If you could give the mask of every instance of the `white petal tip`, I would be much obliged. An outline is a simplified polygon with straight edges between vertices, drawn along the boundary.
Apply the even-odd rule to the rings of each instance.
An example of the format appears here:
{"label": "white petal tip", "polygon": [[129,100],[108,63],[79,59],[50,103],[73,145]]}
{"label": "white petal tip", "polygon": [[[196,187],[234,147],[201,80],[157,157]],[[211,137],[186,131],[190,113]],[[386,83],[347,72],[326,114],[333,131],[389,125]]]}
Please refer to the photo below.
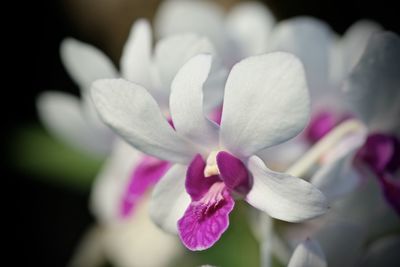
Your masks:
{"label": "white petal tip", "polygon": [[320,246],[317,242],[313,240],[308,238],[297,246],[289,262],[288,267],[326,267],[327,263],[323,252]]}

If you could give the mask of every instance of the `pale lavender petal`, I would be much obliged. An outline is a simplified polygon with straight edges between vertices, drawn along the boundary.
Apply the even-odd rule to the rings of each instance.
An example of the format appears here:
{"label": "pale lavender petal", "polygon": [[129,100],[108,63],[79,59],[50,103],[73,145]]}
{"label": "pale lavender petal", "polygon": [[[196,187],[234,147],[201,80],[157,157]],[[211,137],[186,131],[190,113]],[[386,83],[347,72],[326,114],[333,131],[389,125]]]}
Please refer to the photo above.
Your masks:
{"label": "pale lavender petal", "polygon": [[218,153],[216,158],[220,175],[225,184],[230,190],[235,191],[244,195],[246,195],[250,190],[252,185],[249,173],[246,167],[241,160],[235,157],[229,153],[224,151]]}
{"label": "pale lavender petal", "polygon": [[[202,200],[192,202],[187,209],[183,217],[178,222],[178,229],[180,238],[186,247],[191,250],[203,250],[209,248],[216,243],[229,226],[229,214],[232,210],[234,206],[234,201],[224,186],[222,182],[220,183],[215,183]],[[218,190],[222,187],[222,192]]]}
{"label": "pale lavender petal", "polygon": [[157,183],[162,176],[167,172],[171,165],[169,162],[165,161],[149,156],[144,156],[141,160],[135,167],[128,183],[125,191],[122,197],[120,205],[120,216],[124,218],[128,217],[133,212],[135,207],[137,203],[147,191],[147,189]]}
{"label": "pale lavender petal", "polygon": [[198,200],[203,197],[203,196],[210,188],[214,183],[220,181],[220,178],[216,175],[208,177],[204,177],[204,169],[206,165],[205,161],[203,159],[200,154],[197,154],[192,161],[189,166],[187,171],[185,185],[187,193],[191,196],[192,200]]}

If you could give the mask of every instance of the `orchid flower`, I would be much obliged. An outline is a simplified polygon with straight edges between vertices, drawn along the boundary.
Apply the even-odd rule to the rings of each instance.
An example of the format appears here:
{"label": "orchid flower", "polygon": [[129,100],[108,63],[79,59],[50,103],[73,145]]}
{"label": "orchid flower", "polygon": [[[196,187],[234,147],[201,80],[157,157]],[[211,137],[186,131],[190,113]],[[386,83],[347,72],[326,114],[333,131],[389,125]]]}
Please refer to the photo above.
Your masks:
{"label": "orchid flower", "polygon": [[[149,221],[148,214],[144,213],[145,196],[148,191],[172,165],[166,161],[145,155],[122,142],[118,141],[113,152],[96,181],[93,188],[92,201],[92,209],[102,222],[108,224],[104,239],[107,256],[120,266],[163,266],[170,260],[178,254],[179,250],[176,239],[160,231]],[[175,71],[187,58],[202,52],[213,52],[211,44],[205,39],[190,34],[169,37],[159,41],[156,45],[154,57],[151,53],[151,42],[149,28],[146,23],[138,29],[139,33],[131,41],[131,47],[126,53],[130,54],[131,61],[126,61],[127,68],[131,67],[130,78],[140,84],[145,84],[168,116],[168,108],[164,98],[169,94],[170,83]],[[219,101],[218,92],[210,91],[215,101]],[[155,258],[147,253],[151,245],[151,251],[159,256]],[[148,243],[138,242],[141,235]],[[141,68],[136,62],[141,62]],[[211,82],[217,82],[216,78]],[[210,103],[205,101],[205,105]]]}
{"label": "orchid flower", "polygon": [[[91,237],[94,242],[104,242],[102,248],[109,259],[123,266],[131,266],[132,262],[140,266],[157,266],[162,265],[176,255],[178,248],[176,240],[157,229],[141,211],[146,203],[145,198],[147,192],[171,166],[168,162],[147,156],[127,145],[110,131],[99,119],[88,93],[87,89],[95,79],[116,77],[120,76],[109,59],[102,52],[91,46],[69,38],[62,43],[61,52],[63,61],[71,75],[81,87],[82,100],[60,93],[47,93],[39,99],[39,110],[45,122],[65,139],[76,146],[94,148],[107,146],[103,153],[108,151],[110,155],[94,183],[92,193],[91,207],[100,224],[99,236]],[[133,26],[121,57],[121,75],[140,84],[144,83],[168,114],[166,99],[169,94],[170,83],[182,63],[198,53],[213,53],[213,47],[206,39],[192,34],[185,34],[173,36],[160,40],[156,45],[153,54],[152,47],[151,28],[145,20],[139,20]],[[224,80],[224,72],[215,65],[216,73],[205,88],[210,92],[212,103],[205,100],[204,105],[212,107],[221,101],[221,92],[212,89],[220,78]],[[139,245],[134,235],[147,234],[146,240],[154,238],[159,246],[151,245],[153,251],[158,251],[159,258],[149,257],[142,251],[149,248],[143,242]],[[108,139],[99,138],[107,134]],[[64,112],[60,114],[60,106]],[[78,259],[78,265],[83,263]],[[167,243],[168,249],[163,248]]]}
{"label": "orchid flower", "polygon": [[154,22],[156,33],[159,37],[164,37],[180,33],[192,32],[207,36],[216,47],[218,53],[222,58],[226,65],[230,67],[239,60],[246,57],[260,54],[266,52],[267,45],[269,38],[269,34],[275,22],[275,18],[268,8],[258,2],[248,2],[238,4],[230,10],[228,14],[224,14],[224,10],[213,1],[196,1],[170,0],[162,2],[155,16]]}
{"label": "orchid flower", "polygon": [[259,154],[263,159],[269,161],[274,169],[284,170],[298,159],[310,146],[309,138],[320,137],[320,127],[315,131],[314,123],[315,119],[315,114],[320,112],[318,103],[321,101],[321,95],[329,93],[328,83],[329,77],[329,60],[330,50],[333,43],[333,32],[327,24],[322,21],[308,17],[297,17],[291,19],[285,20],[279,23],[272,29],[267,48],[268,51],[282,51],[291,53],[299,57],[304,65],[311,98],[312,109],[311,120],[308,127],[300,135],[286,143],[277,146],[269,150],[261,151]]}
{"label": "orchid flower", "polygon": [[[154,18],[154,22],[156,35],[160,38],[176,34],[189,33],[196,33],[207,37],[213,44],[225,67],[229,69],[241,59],[266,52],[267,45],[269,40],[269,34],[275,22],[275,18],[269,9],[261,3],[255,1],[242,3],[236,5],[226,14],[222,8],[213,1],[208,0],[200,1],[168,0],[161,3]],[[213,111],[214,121],[219,122],[221,115],[221,106]]]}
{"label": "orchid flower", "polygon": [[327,24],[317,19],[309,17],[297,17],[279,22],[273,29],[269,38],[268,51],[283,51],[292,53],[300,58],[304,64],[311,95],[312,110],[311,119],[304,131],[296,138],[287,143],[278,146],[271,151],[261,152],[260,156],[264,159],[271,160],[278,169],[284,169],[293,163],[313,145],[338,125],[351,117],[351,112],[340,89],[341,85],[351,69],[359,59],[361,54],[365,47],[370,36],[381,29],[379,25],[371,21],[360,21],[351,26],[341,38],[337,36]]}
{"label": "orchid flower", "polygon": [[[170,84],[179,67],[184,64],[186,60],[195,55],[201,53],[213,53],[213,48],[207,39],[190,34],[172,36],[161,40],[156,44],[154,54],[151,53],[152,47],[150,28],[148,24],[143,21],[139,21],[133,29],[132,38],[128,40],[128,44],[124,53],[129,56],[121,61],[129,80],[141,85],[145,85],[147,89],[157,101],[167,118],[169,113],[167,100],[169,95]],[[118,157],[117,161],[110,159],[110,167],[106,167],[104,171],[104,175],[101,174],[94,186],[94,204],[99,210],[107,207],[112,202],[103,203],[107,201],[104,196],[103,191],[108,191],[112,184],[116,184],[119,188],[119,204],[113,203],[112,209],[115,216],[117,212],[119,218],[128,217],[134,208],[135,204],[146,191],[150,187],[155,184],[168,169],[171,165],[166,161],[135,152],[141,155],[139,157],[130,155],[131,159],[136,158],[132,163],[132,171],[127,175],[118,175],[124,180],[124,184],[118,183],[114,176],[119,174],[118,164],[125,164],[122,156]],[[210,95],[209,99],[204,99],[204,105],[211,108],[221,101],[220,92],[215,88],[220,82],[225,80],[224,74],[225,70],[217,68],[214,64],[215,71],[211,81],[206,87]],[[122,149],[123,154],[126,149]],[[119,154],[118,150],[115,154]]]}
{"label": "orchid flower", "polygon": [[311,179],[311,183],[321,189],[331,203],[331,212],[320,218],[301,225],[289,226],[282,232],[284,237],[291,245],[295,244],[306,236],[310,236],[319,241],[325,252],[330,265],[339,266],[352,266],[364,257],[366,244],[379,237],[397,229],[400,221],[398,214],[399,189],[396,178],[400,168],[397,141],[398,143],[400,107],[398,65],[400,61],[400,38],[395,34],[388,32],[373,35],[370,40],[366,49],[359,62],[351,73],[345,84],[344,90],[352,104],[354,113],[363,123],[357,131],[336,143],[330,152],[330,157]]}
{"label": "orchid flower", "polygon": [[323,194],[306,181],[286,174],[271,171],[255,153],[260,150],[286,141],[300,132],[308,119],[309,99],[303,68],[299,60],[290,54],[282,53],[274,53],[247,58],[235,65],[229,75],[225,90],[222,118],[220,126],[208,120],[203,113],[202,89],[211,68],[211,55],[199,55],[190,60],[180,69],[171,86],[170,107],[171,116],[174,128],[168,123],[154,100],[144,87],[121,79],[101,80],[94,83],[92,89],[92,98],[103,121],[118,133],[128,142],[145,153],[175,163],[155,187],[150,211],[152,219],[162,228],[171,232],[177,231],[185,246],[192,250],[201,250],[211,247],[228,227],[229,215],[235,205],[235,197],[243,198],[254,207],[269,214],[274,218],[294,222],[306,220],[323,214],[328,209]]}
{"label": "orchid flower", "polygon": [[[338,170],[343,169],[347,172],[356,172],[362,175],[374,175],[380,182],[385,195],[390,204],[400,213],[400,186],[395,178],[400,167],[400,154],[399,133],[400,125],[398,119],[400,115],[400,89],[400,80],[397,74],[398,64],[400,57],[400,38],[394,34],[386,32],[381,34],[377,34],[373,36],[359,62],[352,72],[345,84],[344,90],[347,95],[355,114],[368,128],[368,133],[358,135],[350,142],[359,146],[347,146],[346,150],[336,151],[337,157],[333,160],[313,178],[313,182],[329,194],[323,187],[335,188],[327,185],[338,181],[335,177]],[[344,148],[350,140],[344,140]],[[379,90],[379,94],[375,93]]]}
{"label": "orchid flower", "polygon": [[[118,140],[113,151],[96,180],[91,194],[91,210],[96,216],[99,223],[91,228],[91,233],[84,237],[71,262],[70,267],[102,266],[96,262],[103,257],[115,265],[122,267],[138,266],[151,267],[166,266],[183,252],[177,238],[162,231],[151,221],[147,211],[149,203],[149,189],[155,182],[168,165],[164,162],[164,169],[158,168],[157,161],[148,159],[141,153],[122,141]],[[140,179],[136,179],[138,174],[144,176]],[[147,160],[153,164],[142,164]],[[155,252],[158,257],[153,257]],[[130,187],[136,185],[135,189]],[[131,193],[127,194],[130,189]]]}
{"label": "orchid flower", "polygon": [[[76,98],[63,93],[49,92],[40,97],[38,103],[40,114],[45,124],[57,134],[68,142],[83,149],[87,149],[110,151],[116,138],[108,128],[99,119],[88,95],[88,89],[93,81],[100,78],[106,78],[119,77],[116,69],[108,58],[99,50],[91,46],[72,39],[66,39],[61,46],[61,53],[64,64],[71,75],[81,87],[82,103]],[[213,47],[206,39],[192,34],[177,35],[160,40],[157,44],[152,55],[152,47],[151,28],[146,20],[138,20],[133,26],[122,54],[121,61],[121,75],[140,84],[144,84],[158,100],[164,111],[168,112],[165,100],[169,94],[170,83],[182,63],[191,57],[199,53],[213,53]],[[163,174],[169,165],[163,161],[143,155],[131,163],[132,173],[128,175],[132,180],[127,186],[126,192],[121,193],[124,207],[114,209],[124,216],[128,216],[135,201],[131,195],[144,194],[149,186],[155,183]],[[217,73],[207,87],[213,101],[218,104],[221,100],[218,90],[213,90],[220,76],[224,82],[223,70]],[[96,189],[104,187],[101,183],[109,184],[105,177],[109,174],[101,174],[94,187],[94,195],[98,194]],[[110,159],[111,163],[106,165],[114,165],[115,159]],[[108,199],[104,197],[95,197],[95,199]],[[115,150],[120,150],[120,146],[116,145]],[[215,105],[205,101],[211,107]],[[106,167],[104,172],[109,172]],[[126,175],[121,176],[125,180]],[[120,154],[117,151],[113,154]]]}
{"label": "orchid flower", "polygon": [[[44,125],[59,139],[72,146],[94,155],[106,156],[111,150],[115,137],[112,133],[99,119],[88,96],[88,92],[92,82],[98,79],[123,77],[129,80],[145,85],[163,106],[167,106],[164,99],[168,99],[170,83],[177,71],[183,63],[192,56],[198,53],[213,53],[213,47],[206,39],[192,34],[185,34],[173,36],[160,40],[152,53],[152,32],[149,23],[144,20],[139,20],[133,25],[123,50],[120,62],[120,74],[106,55],[98,49],[92,46],[70,38],[63,41],[60,50],[63,63],[70,75],[80,88],[82,100],[74,96],[60,92],[46,92],[39,96],[38,105],[39,115]],[[216,66],[216,71],[214,76],[206,87],[206,97],[215,102],[205,101],[211,108],[217,105],[222,98],[222,90],[213,90],[224,82],[224,71]]]}

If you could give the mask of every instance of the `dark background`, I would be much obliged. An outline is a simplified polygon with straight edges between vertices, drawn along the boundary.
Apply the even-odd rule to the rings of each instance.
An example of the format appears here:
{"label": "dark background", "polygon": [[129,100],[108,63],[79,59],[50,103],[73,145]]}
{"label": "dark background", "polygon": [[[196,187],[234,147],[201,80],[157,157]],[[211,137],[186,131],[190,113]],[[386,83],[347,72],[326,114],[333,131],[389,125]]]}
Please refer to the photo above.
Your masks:
{"label": "dark background", "polygon": [[[11,266],[35,265],[40,266],[64,266],[71,255],[81,235],[93,220],[87,208],[88,193],[46,183],[14,167],[9,160],[10,143],[16,131],[23,129],[25,125],[37,122],[35,106],[35,97],[42,91],[51,89],[67,91],[77,94],[78,90],[65,72],[61,64],[58,52],[60,41],[67,36],[72,36],[85,41],[93,43],[102,48],[116,61],[124,37],[129,27],[129,23],[123,23],[141,13],[139,7],[132,5],[126,6],[134,9],[124,9],[125,20],[117,16],[107,18],[104,22],[113,22],[107,33],[112,33],[112,28],[121,25],[120,43],[111,44],[104,41],[106,34],[101,34],[100,24],[92,23],[90,27],[84,28],[80,27],[73,8],[79,1],[70,1],[42,0],[17,3],[10,7],[4,7],[3,14],[11,16],[2,25],[2,43],[7,46],[3,50],[2,65],[6,70],[2,76],[2,89],[1,118],[6,121],[2,126],[2,156],[1,171],[3,206],[3,214],[2,219],[7,225],[1,229],[6,233],[6,239],[1,239],[6,248],[6,257],[10,257]],[[280,20],[297,15],[311,15],[327,21],[340,34],[357,19],[368,18],[378,21],[387,29],[399,33],[398,15],[393,1],[341,1],[272,0],[267,2]],[[147,1],[144,13],[147,18],[151,16],[155,1]],[[94,13],[91,6],[85,6],[80,16],[84,18]]]}

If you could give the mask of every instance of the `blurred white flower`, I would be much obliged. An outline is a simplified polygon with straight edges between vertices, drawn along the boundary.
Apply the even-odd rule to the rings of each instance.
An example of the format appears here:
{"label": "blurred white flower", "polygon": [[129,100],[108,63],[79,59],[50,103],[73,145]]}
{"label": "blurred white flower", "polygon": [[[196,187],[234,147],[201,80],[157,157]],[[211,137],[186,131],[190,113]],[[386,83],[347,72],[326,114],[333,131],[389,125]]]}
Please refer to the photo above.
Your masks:
{"label": "blurred white flower", "polygon": [[219,55],[221,56],[227,67],[231,67],[238,61],[246,57],[265,53],[269,39],[269,34],[275,22],[275,18],[267,7],[256,1],[237,4],[226,15],[222,8],[212,1],[196,1],[174,0],[168,0],[161,3],[154,20],[156,34],[160,37],[170,36],[172,34],[191,32],[207,36],[216,47]]}
{"label": "blurred white flower", "polygon": [[342,37],[338,37],[326,22],[310,17],[297,17],[282,21],[275,26],[271,32],[268,44],[268,51],[285,51],[298,56],[305,66],[308,84],[310,89],[312,109],[311,120],[303,132],[291,141],[276,147],[270,151],[259,153],[262,158],[269,161],[278,169],[284,170],[303,154],[308,149],[338,125],[352,116],[351,111],[345,96],[340,89],[346,77],[359,59],[367,44],[368,40],[373,33],[382,30],[379,25],[371,21],[360,21],[351,26]]}
{"label": "blurred white flower", "polygon": [[331,202],[331,211],[321,218],[299,225],[288,226],[283,235],[291,246],[306,236],[310,236],[319,241],[326,254],[329,265],[338,266],[353,266],[365,256],[365,245],[373,240],[395,230],[400,222],[398,214],[400,192],[398,182],[395,177],[399,171],[399,145],[400,89],[400,81],[398,73],[400,58],[400,37],[387,31],[373,36],[360,60],[351,73],[345,84],[345,91],[356,115],[366,126],[368,131],[362,131],[344,139],[330,151],[330,157],[311,179],[311,183],[321,189]]}
{"label": "blurred white flower", "polygon": [[[37,104],[40,118],[45,126],[57,137],[69,145],[94,155],[106,156],[111,150],[115,137],[112,133],[99,119],[93,107],[88,93],[91,83],[97,79],[106,78],[116,78],[120,76],[145,86],[159,102],[167,113],[168,107],[168,100],[170,84],[179,67],[185,63],[190,57],[199,53],[213,53],[214,49],[207,39],[191,34],[176,35],[160,40],[152,53],[152,32],[147,20],[138,20],[133,26],[127,41],[124,47],[120,62],[120,74],[107,56],[95,47],[73,39],[65,39],[61,46],[61,58],[67,70],[81,90],[81,100],[75,96],[60,92],[46,92],[39,96]],[[206,96],[209,101],[205,101],[211,108],[217,106],[223,97],[221,88],[225,80],[226,71],[218,67],[216,62],[212,76],[206,87]]]}
{"label": "blurred white flower", "polygon": [[398,72],[400,57],[400,38],[395,34],[388,32],[373,35],[359,62],[351,73],[345,84],[344,90],[353,110],[353,114],[365,124],[368,132],[355,135],[342,141],[330,154],[331,158],[319,172],[312,178],[312,182],[324,191],[329,196],[335,193],[331,191],[338,191],[338,187],[349,187],[341,183],[351,182],[339,178],[341,177],[353,177],[352,173],[357,173],[361,176],[370,175],[376,176],[376,180],[380,181],[388,199],[400,213],[400,194],[395,194],[400,186],[392,179],[400,167],[400,147],[399,134],[400,124],[398,119],[400,115],[400,80]]}
{"label": "blurred white flower", "polygon": [[320,246],[315,240],[307,239],[298,245],[294,251],[289,262],[288,267],[327,267],[326,259],[322,250]]}

